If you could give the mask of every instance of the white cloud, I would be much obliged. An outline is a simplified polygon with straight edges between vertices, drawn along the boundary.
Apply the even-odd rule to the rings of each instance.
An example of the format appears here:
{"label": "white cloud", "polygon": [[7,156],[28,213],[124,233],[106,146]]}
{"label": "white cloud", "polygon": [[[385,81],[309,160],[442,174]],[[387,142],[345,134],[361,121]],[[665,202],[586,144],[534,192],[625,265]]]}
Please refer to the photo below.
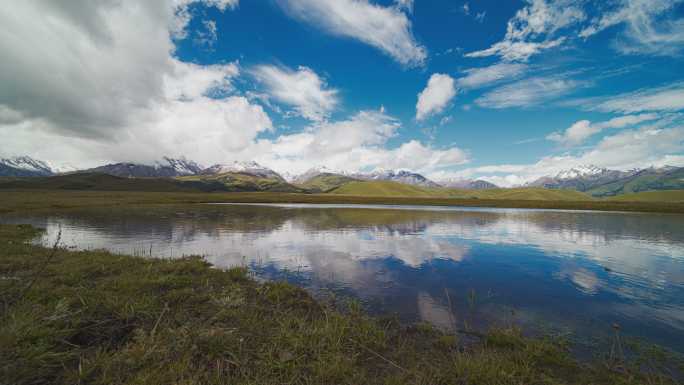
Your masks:
{"label": "white cloud", "polygon": [[[0,34],[0,48],[6,55],[0,63],[0,134],[3,138],[2,152],[38,156],[52,161],[85,164],[95,161],[125,160],[140,161],[152,160],[164,154],[177,155],[185,154],[201,161],[225,156],[227,151],[249,145],[260,132],[272,129],[271,121],[260,106],[251,104],[243,97],[233,95],[231,80],[240,73],[235,63],[206,66],[181,62],[174,58],[173,33],[184,29],[187,22],[180,13],[190,2],[158,1],[140,3],[80,1],[63,2],[21,1],[10,12],[0,14],[0,29],[12,32]],[[204,1],[209,5],[224,9],[236,6],[236,1]],[[13,36],[23,36],[20,42]]]}
{"label": "white cloud", "polygon": [[211,65],[203,66],[191,63],[181,62],[174,59],[172,63],[173,68],[171,72],[164,77],[163,88],[165,97],[172,100],[191,100],[203,96],[208,92],[223,93],[227,93],[233,90],[231,80],[239,75],[239,69],[237,63],[231,63],[223,65]]}
{"label": "white cloud", "polygon": [[481,166],[450,173],[444,172],[437,175],[427,175],[437,180],[451,178],[476,178],[486,180],[503,187],[515,186],[530,182],[544,176],[555,175],[561,171],[574,167],[589,164],[612,169],[625,170],[662,165],[684,166],[684,156],[680,156],[684,148],[684,127],[681,120],[674,120],[669,116],[660,121],[635,129],[628,129],[606,137],[593,147],[576,155],[567,154],[554,156],[546,156],[531,164],[508,164]]}
{"label": "white cloud", "polygon": [[437,149],[414,140],[409,141],[390,149],[386,147],[387,141],[395,136],[400,124],[397,120],[380,111],[362,111],[346,120],[316,124],[303,132],[281,136],[274,140],[262,139],[244,151],[244,156],[254,158],[259,162],[279,171],[287,171],[291,173],[302,173],[314,166],[325,166],[333,169],[351,172],[381,168],[401,168],[419,171],[459,165],[468,161],[468,156],[466,152],[456,147]]}
{"label": "white cloud", "polygon": [[561,37],[557,39],[541,42],[532,42],[514,41],[506,40],[496,43],[487,49],[466,54],[465,56],[473,58],[484,57],[499,55],[505,60],[510,61],[526,61],[532,56],[544,50],[558,46],[563,43],[565,39]]}
{"label": "white cloud", "polygon": [[201,46],[203,46],[211,49],[214,45],[218,38],[218,30],[215,21],[211,20],[203,20],[202,24],[204,28],[203,30],[198,30],[196,33],[195,43]]}
{"label": "white cloud", "polygon": [[44,119],[52,129],[71,135],[112,138],[121,128],[136,123],[154,103],[165,98],[165,78],[177,70],[172,54],[175,48],[171,40],[172,28],[179,26],[176,9],[171,1],[150,1],[139,4],[127,2],[96,2],[92,1],[48,2],[26,0],[13,6],[12,11],[0,14],[0,29],[9,32],[0,34],[0,48],[4,52],[0,67],[0,105],[22,114],[25,119]]}
{"label": "white cloud", "polygon": [[338,91],[334,89],[328,89],[326,82],[322,79],[312,70],[306,67],[300,67],[295,71],[288,68],[270,65],[261,65],[252,69],[251,74],[266,86],[268,94],[276,100],[283,103],[294,107],[299,115],[313,121],[321,121],[326,119],[339,102],[337,97]]}
{"label": "white cloud", "polygon": [[228,8],[234,9],[235,8],[239,5],[239,0],[201,0],[201,1],[210,6],[214,6],[218,8],[219,10],[223,11],[227,9]]}
{"label": "white cloud", "polygon": [[588,120],[577,121],[563,132],[555,132],[547,136],[547,139],[568,147],[581,144],[587,139],[605,129],[616,128],[622,128],[635,125],[647,121],[658,119],[660,115],[654,114],[641,114],[639,115],[630,115],[618,117],[612,119],[604,122],[593,123]]}
{"label": "white cloud", "polygon": [[497,83],[501,81],[511,80],[515,79],[527,71],[528,67],[526,64],[512,63],[499,63],[486,67],[472,68],[464,70],[465,76],[462,77],[456,80],[456,85],[462,89],[474,89],[479,88]]}
{"label": "white cloud", "polygon": [[[150,162],[164,156],[184,156],[205,164],[235,160],[256,160],[281,171],[302,172],[317,164],[350,171],[379,167],[409,168],[419,170],[447,167],[468,162],[467,153],[457,147],[437,148],[413,140],[388,147],[388,141],[396,135],[400,123],[383,111],[362,111],[345,120],[331,122],[325,119],[336,103],[336,90],[330,90],[314,72],[304,66],[295,71],[279,68],[261,71],[273,99],[292,106],[315,123],[301,132],[264,138],[259,135],[274,130],[273,123],[263,108],[238,92],[232,85],[241,72],[238,63],[203,65],[182,62],[173,57],[175,32],[184,31],[188,21],[181,12],[188,2],[164,2],[160,1],[134,5],[118,2],[102,4],[84,0],[83,4],[50,2],[45,8],[32,1],[18,3],[11,13],[0,13],[0,29],[9,28],[30,41],[14,41],[9,34],[0,34],[0,47],[7,55],[0,63],[0,134],[0,155],[30,155],[59,164],[69,163],[79,167],[90,167],[113,161]],[[227,10],[238,2],[208,2]]]}
{"label": "white cloud", "polygon": [[494,44],[490,48],[467,54],[466,57],[483,57],[497,55],[508,61],[526,61],[532,56],[544,50],[559,46],[565,38],[552,39],[553,35],[558,31],[583,21],[587,17],[577,1],[569,0],[526,0],[527,5],[521,9],[508,21],[506,34],[503,40]]}
{"label": "white cloud", "polygon": [[541,77],[533,77],[507,84],[484,94],[474,101],[480,107],[495,108],[528,107],[535,106],[545,102],[553,100],[570,93],[579,88],[587,86],[585,82],[570,79],[566,76],[560,75],[559,76]]}
{"label": "white cloud", "polygon": [[[186,28],[192,17],[189,7],[194,4],[201,4],[207,7],[214,7],[223,12],[229,9],[233,9],[237,8],[239,4],[239,0],[154,0],[154,1],[168,7],[172,10],[174,16],[169,25],[170,33],[173,39],[179,40],[187,38],[187,33]],[[96,2],[90,2],[91,4]]]}
{"label": "white cloud", "polygon": [[676,5],[683,2],[680,0],[621,0],[617,8],[596,18],[579,33],[580,37],[587,38],[601,32],[606,29],[619,25],[625,25],[624,31],[619,37],[616,45],[619,50],[625,53],[643,53],[655,55],[669,55],[678,54],[684,46],[684,18],[675,19],[671,17],[671,12]]}
{"label": "white cloud", "polygon": [[261,106],[251,103],[243,96],[226,96],[219,99],[206,96],[215,89],[223,89],[227,83],[225,76],[236,70],[234,65],[201,67],[192,64],[176,62],[178,70],[164,77],[164,97],[150,102],[146,110],[133,112],[136,116],[135,123],[118,127],[109,140],[98,137],[66,136],[56,129],[51,122],[43,118],[27,119],[11,124],[0,124],[0,136],[4,137],[2,151],[8,155],[29,154],[35,157],[61,163],[70,163],[85,167],[93,166],[112,161],[129,161],[150,162],[164,155],[177,157],[185,155],[201,163],[208,164],[232,158],[234,153],[241,151],[253,144],[258,134],[272,129],[272,122]]}
{"label": "white cloud", "polygon": [[377,48],[389,55],[402,64],[408,66],[422,66],[427,56],[426,49],[416,41],[411,30],[411,23],[405,13],[398,7],[385,7],[370,3],[366,0],[277,0],[280,5],[291,15],[296,18],[321,27],[333,34],[353,38]]}
{"label": "white cloud", "polygon": [[679,111],[684,109],[684,82],[680,82],[669,86],[642,89],[637,91],[604,98],[595,98],[580,100],[579,103],[589,109],[593,109],[601,111],[612,112],[632,113],[646,111]]}
{"label": "white cloud", "polygon": [[454,85],[454,79],[448,75],[436,73],[431,76],[425,89],[418,94],[418,99],[416,107],[416,120],[422,120],[433,114],[440,113],[454,97],[456,94],[456,89]]}

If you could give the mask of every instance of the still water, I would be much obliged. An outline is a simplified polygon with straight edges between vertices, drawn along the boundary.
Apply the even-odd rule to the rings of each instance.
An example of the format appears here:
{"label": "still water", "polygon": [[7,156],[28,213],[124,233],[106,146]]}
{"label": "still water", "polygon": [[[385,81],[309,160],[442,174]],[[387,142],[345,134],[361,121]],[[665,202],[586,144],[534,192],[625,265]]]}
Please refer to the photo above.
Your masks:
{"label": "still water", "polygon": [[285,279],[318,293],[330,292],[359,299],[375,314],[394,314],[407,321],[425,321],[446,329],[514,323],[528,329],[568,333],[578,341],[592,341],[609,336],[613,322],[619,324],[624,334],[684,352],[684,215],[581,212],[544,210],[405,207],[345,205],[218,205],[76,211],[19,217],[1,216],[0,222],[29,223],[48,229],[41,242],[51,245],[61,227],[63,245],[80,249],[106,249],[120,253],[172,258],[187,255],[202,255],[219,268],[245,264],[263,279]]}

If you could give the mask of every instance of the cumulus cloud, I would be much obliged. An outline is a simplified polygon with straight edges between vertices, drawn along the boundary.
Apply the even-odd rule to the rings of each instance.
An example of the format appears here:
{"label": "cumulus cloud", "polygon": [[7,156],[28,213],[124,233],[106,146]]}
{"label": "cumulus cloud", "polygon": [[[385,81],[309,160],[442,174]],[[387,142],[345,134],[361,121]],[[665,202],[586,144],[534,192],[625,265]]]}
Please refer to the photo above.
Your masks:
{"label": "cumulus cloud", "polygon": [[526,61],[532,56],[544,50],[555,47],[563,43],[564,38],[552,38],[556,32],[585,20],[586,15],[578,2],[571,0],[526,0],[526,5],[521,9],[508,21],[506,34],[503,39],[487,49],[470,53],[465,56],[470,57],[484,57],[497,55],[508,61]]}
{"label": "cumulus cloud", "polygon": [[[367,0],[276,0],[287,13],[300,20],[319,26],[332,34],[352,38],[370,45],[389,55],[401,64],[411,67],[423,65],[427,55],[426,49],[415,40],[411,28],[411,23],[401,7],[385,7],[371,3]],[[400,1],[401,5],[413,4],[409,1]]]}
{"label": "cumulus cloud", "polygon": [[453,78],[448,75],[436,73],[431,76],[425,89],[418,94],[418,100],[416,106],[416,120],[422,120],[431,115],[442,112],[449,102],[453,99],[456,94],[455,82]]}
{"label": "cumulus cloud", "polygon": [[483,87],[498,83],[497,82],[514,80],[520,76],[528,70],[527,64],[513,63],[498,63],[493,65],[485,67],[472,68],[464,70],[465,76],[457,79],[456,84],[460,89],[474,89]]}
{"label": "cumulus cloud", "polygon": [[529,107],[538,105],[544,102],[554,100],[562,96],[569,94],[579,88],[585,87],[587,82],[575,80],[563,75],[543,77],[533,77],[510,83],[495,89],[486,93],[475,100],[476,104],[482,107],[491,108]]}
{"label": "cumulus cloud", "polygon": [[635,125],[647,121],[658,119],[660,115],[654,114],[641,114],[639,115],[632,115],[617,117],[604,122],[593,123],[588,120],[582,120],[578,121],[562,132],[555,132],[547,136],[547,139],[558,143],[567,147],[575,146],[581,144],[587,139],[605,129],[616,128],[622,128]]}
{"label": "cumulus cloud", "polygon": [[[174,58],[174,33],[183,30],[188,21],[182,15],[192,1],[150,1],[142,3],[97,1],[54,2],[37,0],[18,3],[10,12],[0,14],[0,29],[11,33],[0,33],[0,48],[7,55],[0,63],[0,130],[3,138],[2,151],[43,156],[49,160],[66,158],[71,162],[122,160],[144,161],[159,157],[161,153],[175,154],[223,156],[230,149],[246,145],[260,132],[272,129],[271,121],[260,106],[251,104],[243,97],[234,95],[231,80],[240,74],[236,63],[205,66],[182,62]],[[204,5],[227,9],[237,6],[237,1],[203,1]],[[208,150],[201,149],[205,142]],[[21,42],[14,36],[22,36]]]}
{"label": "cumulus cloud", "polygon": [[0,104],[20,113],[27,118],[42,118],[51,123],[54,129],[67,133],[97,137],[111,137],[117,128],[127,124],[131,111],[147,108],[152,101],[163,98],[163,76],[173,70],[173,62],[170,56],[173,46],[169,38],[168,26],[174,19],[173,9],[160,2],[146,2],[141,5],[119,3],[82,1],[62,2],[23,1],[12,7],[12,12],[3,12],[0,16],[0,45],[4,57],[0,64]]}
{"label": "cumulus cloud", "polygon": [[[181,39],[192,14],[189,1],[158,0],[141,3],[115,2],[44,2],[36,0],[19,2],[10,12],[0,14],[0,32],[8,30],[13,33],[0,33],[0,48],[6,54],[0,64],[0,155],[30,155],[59,164],[68,163],[81,167],[90,167],[113,161],[151,162],[163,156],[184,156],[205,164],[235,160],[256,160],[279,171],[302,172],[316,164],[352,171],[378,167],[408,168],[417,170],[447,167],[468,162],[467,153],[457,147],[437,148],[415,141],[387,145],[400,126],[399,121],[382,111],[362,111],[343,120],[329,121],[329,114],[338,103],[337,90],[330,89],[316,73],[307,67],[291,70],[283,67],[261,66],[247,71],[263,82],[270,99],[293,107],[298,113],[312,121],[311,125],[300,132],[282,135],[277,133],[271,119],[261,106],[240,93],[233,85],[242,72],[238,63],[203,65],[179,61],[174,55],[175,39]],[[237,7],[238,1],[203,1],[223,11]],[[399,12],[358,2],[363,9],[394,15]],[[272,132],[268,139],[260,134]],[[22,36],[21,42],[12,36]]]}
{"label": "cumulus cloud", "polygon": [[328,89],[326,82],[317,75],[314,71],[309,68],[301,66],[296,71],[285,67],[270,65],[261,65],[250,70],[254,77],[264,84],[269,95],[279,102],[294,107],[298,114],[312,121],[321,121],[326,119],[338,103],[338,91],[334,89]]}
{"label": "cumulus cloud", "polygon": [[440,149],[412,140],[393,148],[386,148],[387,141],[395,135],[400,126],[400,122],[382,111],[362,111],[345,120],[315,124],[303,132],[280,136],[274,140],[265,139],[259,140],[245,152],[256,157],[257,161],[277,170],[293,173],[303,173],[314,165],[322,165],[333,169],[352,172],[382,168],[399,168],[419,171],[459,165],[468,162],[468,156],[466,152],[456,147]]}
{"label": "cumulus cloud", "polygon": [[670,116],[641,127],[623,130],[613,135],[606,136],[594,146],[576,155],[569,154],[546,156],[534,163],[528,164],[508,164],[492,165],[469,168],[456,172],[443,172],[436,174],[427,174],[435,180],[450,178],[477,178],[489,181],[503,187],[522,185],[544,176],[554,175],[569,168],[585,165],[594,165],[611,169],[626,170],[645,167],[670,165],[675,166],[684,166],[684,158],[680,155],[684,148],[684,128],[681,117],[674,117]]}

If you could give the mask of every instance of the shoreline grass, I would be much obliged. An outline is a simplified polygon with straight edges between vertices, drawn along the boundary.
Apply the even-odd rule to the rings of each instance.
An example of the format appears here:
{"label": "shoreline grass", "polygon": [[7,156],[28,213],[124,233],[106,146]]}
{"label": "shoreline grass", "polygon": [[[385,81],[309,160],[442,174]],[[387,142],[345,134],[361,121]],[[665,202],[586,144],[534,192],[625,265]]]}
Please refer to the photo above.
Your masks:
{"label": "shoreline grass", "polygon": [[218,270],[199,258],[164,260],[117,255],[101,251],[82,252],[36,246],[27,242],[40,231],[27,225],[0,225],[0,384],[282,384],[675,384],[676,380],[638,361],[598,360],[582,364],[571,357],[566,341],[549,338],[526,338],[515,328],[494,329],[484,333],[448,335],[427,325],[402,326],[396,320],[368,317],[354,301],[342,309],[315,300],[303,290],[282,282],[256,283],[243,268]]}
{"label": "shoreline grass", "polygon": [[91,207],[205,203],[300,203],[323,204],[367,204],[456,206],[471,207],[550,209],[636,212],[669,213],[684,214],[684,202],[663,202],[611,200],[565,201],[530,200],[474,199],[423,197],[381,197],[326,194],[274,193],[265,192],[231,193],[152,192],[36,190],[2,190],[0,194],[0,214],[5,213],[39,210],[48,210]]}

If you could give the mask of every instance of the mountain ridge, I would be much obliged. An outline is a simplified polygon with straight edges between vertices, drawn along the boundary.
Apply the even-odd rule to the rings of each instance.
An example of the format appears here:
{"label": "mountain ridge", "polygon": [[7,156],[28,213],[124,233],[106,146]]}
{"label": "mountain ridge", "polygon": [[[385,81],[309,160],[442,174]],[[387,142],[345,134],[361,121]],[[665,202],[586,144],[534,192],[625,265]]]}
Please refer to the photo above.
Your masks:
{"label": "mountain ridge", "polygon": [[[0,158],[0,177],[47,177],[65,174],[82,173],[104,174],[127,178],[167,178],[216,184],[224,184],[230,191],[271,191],[294,192],[300,191],[319,192],[330,192],[352,182],[395,182],[401,184],[433,189],[487,190],[500,188],[494,184],[482,179],[432,180],[418,173],[403,169],[395,170],[377,169],[371,172],[348,172],[331,169],[325,166],[314,167],[301,174],[279,173],[254,161],[234,161],[226,163],[219,163],[206,167],[183,157],[178,158],[164,157],[160,160],[148,164],[129,162],[112,163],[84,170],[68,171],[63,167],[58,169],[47,162],[27,156]],[[581,165],[557,172],[555,175],[544,176],[518,187],[557,190],[573,190],[586,193],[599,198],[640,192],[668,190],[684,190],[684,168],[675,166],[651,167],[623,171],[590,165]]]}

